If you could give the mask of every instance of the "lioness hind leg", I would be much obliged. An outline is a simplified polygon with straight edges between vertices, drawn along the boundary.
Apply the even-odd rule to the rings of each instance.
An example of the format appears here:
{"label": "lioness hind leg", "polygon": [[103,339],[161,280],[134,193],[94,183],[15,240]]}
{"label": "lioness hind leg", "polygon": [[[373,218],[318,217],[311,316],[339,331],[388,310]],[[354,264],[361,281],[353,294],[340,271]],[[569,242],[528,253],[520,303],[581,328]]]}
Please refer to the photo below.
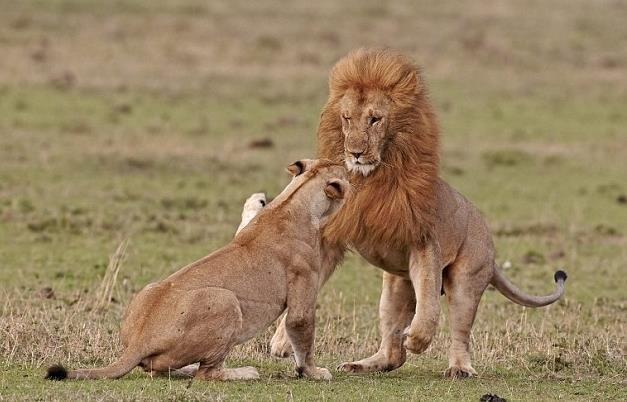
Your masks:
{"label": "lioness hind leg", "polygon": [[448,306],[451,337],[451,345],[449,351],[449,366],[443,375],[450,378],[467,378],[477,374],[471,364],[470,341],[471,331],[481,297],[489,281],[484,273],[483,269],[476,271],[472,274],[468,274],[469,267],[451,266],[443,279],[443,283]]}

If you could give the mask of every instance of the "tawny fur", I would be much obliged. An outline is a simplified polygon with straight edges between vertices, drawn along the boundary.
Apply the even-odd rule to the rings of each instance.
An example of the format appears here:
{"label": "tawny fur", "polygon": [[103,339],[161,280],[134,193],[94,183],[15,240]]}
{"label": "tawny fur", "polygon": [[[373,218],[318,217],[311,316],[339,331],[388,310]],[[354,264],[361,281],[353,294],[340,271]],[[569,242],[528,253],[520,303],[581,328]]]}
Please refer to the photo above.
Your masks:
{"label": "tawny fur", "polygon": [[[165,373],[185,367],[185,373],[195,373],[196,378],[225,380],[258,378],[257,371],[251,367],[228,369],[221,367],[231,348],[246,341],[268,327],[287,308],[286,328],[289,341],[294,352],[298,374],[315,379],[331,379],[330,371],[315,366],[313,354],[315,315],[315,305],[320,273],[320,230],[343,203],[344,194],[350,191],[344,168],[328,161],[302,160],[287,168],[295,176],[284,191],[237,234],[231,243],[206,257],[183,268],[162,281],[148,285],[136,295],[128,308],[120,333],[124,350],[118,360],[107,367],[66,371],[63,367],[53,366],[49,369],[47,379],[77,379],[120,378],[138,365],[155,374]],[[258,195],[248,199],[247,206],[259,199]],[[199,362],[198,368],[187,366]]]}
{"label": "tawny fur", "polygon": [[[566,276],[562,271],[555,276],[556,290],[550,295],[541,297],[527,295],[515,287],[495,268],[494,257],[495,253],[489,229],[477,208],[438,177],[438,125],[419,71],[408,58],[391,50],[379,49],[358,49],[339,61],[330,73],[329,98],[323,110],[318,131],[318,155],[345,165],[352,171],[350,179],[355,191],[348,197],[344,207],[325,228],[323,238],[321,277],[327,279],[341,260],[345,247],[353,248],[372,264],[384,270],[382,295],[379,307],[381,343],[378,353],[368,358],[340,365],[341,370],[353,373],[394,370],[404,364],[407,350],[417,354],[426,350],[436,333],[440,312],[440,291],[444,289],[448,305],[452,341],[446,375],[450,377],[467,377],[476,374],[471,364],[470,333],[480,298],[490,282],[509,299],[522,305],[537,307],[553,303],[563,295]],[[272,353],[278,356],[289,355],[290,346],[281,323],[271,342]]]}

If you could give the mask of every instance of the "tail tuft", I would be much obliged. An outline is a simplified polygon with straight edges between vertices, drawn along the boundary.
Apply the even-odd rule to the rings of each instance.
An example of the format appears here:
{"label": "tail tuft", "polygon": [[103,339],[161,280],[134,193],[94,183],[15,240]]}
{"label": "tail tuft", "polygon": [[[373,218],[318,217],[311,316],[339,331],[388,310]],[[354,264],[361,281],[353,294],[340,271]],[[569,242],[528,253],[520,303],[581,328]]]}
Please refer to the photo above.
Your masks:
{"label": "tail tuft", "polygon": [[565,272],[561,270],[557,270],[554,275],[554,279],[556,283],[560,281],[560,280],[564,282],[565,282],[568,276],[567,276],[566,272]]}
{"label": "tail tuft", "polygon": [[45,379],[56,381],[60,381],[66,379],[68,374],[67,370],[62,366],[60,365],[53,365],[48,368],[47,373]]}

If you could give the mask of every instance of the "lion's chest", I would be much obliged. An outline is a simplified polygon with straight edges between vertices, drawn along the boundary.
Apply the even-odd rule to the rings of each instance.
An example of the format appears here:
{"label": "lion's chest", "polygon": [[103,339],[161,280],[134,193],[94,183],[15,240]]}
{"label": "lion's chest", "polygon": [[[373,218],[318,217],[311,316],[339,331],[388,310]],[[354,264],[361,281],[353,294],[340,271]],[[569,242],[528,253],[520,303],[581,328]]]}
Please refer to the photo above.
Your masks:
{"label": "lion's chest", "polygon": [[368,244],[353,244],[353,248],[365,259],[371,264],[392,274],[405,277],[408,277],[409,257],[409,252],[405,250],[391,250],[385,247]]}

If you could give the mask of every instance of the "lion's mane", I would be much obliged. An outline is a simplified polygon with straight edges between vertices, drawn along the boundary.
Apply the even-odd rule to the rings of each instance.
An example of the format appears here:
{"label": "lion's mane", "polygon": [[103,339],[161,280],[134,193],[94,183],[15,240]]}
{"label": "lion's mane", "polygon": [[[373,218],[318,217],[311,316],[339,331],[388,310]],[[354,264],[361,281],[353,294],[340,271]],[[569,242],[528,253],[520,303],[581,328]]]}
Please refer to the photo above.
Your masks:
{"label": "lion's mane", "polygon": [[362,95],[372,90],[384,91],[393,103],[383,147],[381,164],[367,177],[356,174],[350,176],[354,189],[343,207],[325,229],[325,237],[333,241],[365,247],[385,244],[395,248],[404,247],[424,241],[431,235],[435,213],[435,188],[438,178],[439,154],[439,126],[419,70],[406,56],[388,49],[358,49],[348,54],[333,67],[329,79],[329,98],[323,109],[317,135],[318,143],[318,157],[342,163],[344,159],[344,136],[342,132],[339,101],[349,88],[358,89]]}

